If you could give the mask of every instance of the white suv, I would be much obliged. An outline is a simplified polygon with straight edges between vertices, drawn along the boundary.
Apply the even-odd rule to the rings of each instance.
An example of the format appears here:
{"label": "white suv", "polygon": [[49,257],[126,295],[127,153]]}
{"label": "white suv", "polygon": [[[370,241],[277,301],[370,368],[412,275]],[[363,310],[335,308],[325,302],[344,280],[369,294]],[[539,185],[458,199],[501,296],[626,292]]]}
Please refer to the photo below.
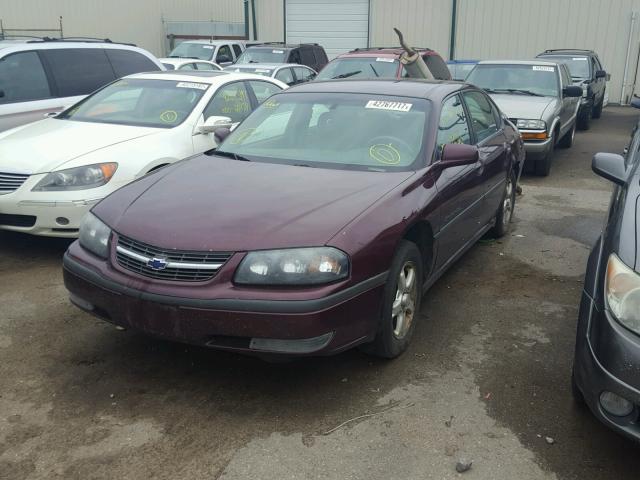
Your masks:
{"label": "white suv", "polygon": [[246,48],[245,44],[239,41],[221,40],[222,41],[210,40],[189,40],[178,44],[171,52],[169,57],[174,58],[188,58],[212,61],[223,67],[233,64]]}
{"label": "white suv", "polygon": [[120,77],[139,72],[164,70],[162,64],[149,52],[133,46],[102,41],[35,40],[26,41],[0,41],[0,131],[41,119],[46,114],[60,111],[64,108],[75,103],[90,93]]}

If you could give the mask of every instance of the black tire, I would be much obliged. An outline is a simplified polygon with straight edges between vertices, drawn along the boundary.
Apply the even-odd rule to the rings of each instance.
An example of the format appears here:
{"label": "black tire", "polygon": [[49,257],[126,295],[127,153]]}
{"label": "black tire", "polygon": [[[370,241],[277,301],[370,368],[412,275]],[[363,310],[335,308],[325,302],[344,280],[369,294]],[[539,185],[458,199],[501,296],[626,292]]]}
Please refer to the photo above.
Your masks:
{"label": "black tire", "polygon": [[572,396],[575,402],[580,405],[584,405],[585,401],[584,396],[577,384],[575,377],[575,369],[572,369],[571,380],[571,384]]}
{"label": "black tire", "polygon": [[[378,328],[374,340],[370,343],[362,346],[362,350],[372,355],[384,358],[395,358],[404,352],[408,346],[414,330],[417,317],[419,313],[422,291],[423,267],[423,259],[417,246],[410,241],[402,240],[394,256],[384,290]],[[406,308],[403,315],[410,310],[412,315],[408,320],[407,327],[403,330],[402,335],[398,335],[398,317],[392,314],[393,305],[398,301],[400,277],[402,271],[405,275],[409,266],[413,271],[413,286],[416,290],[413,305],[401,305],[402,309]]]}
{"label": "black tire", "polygon": [[[516,181],[517,181],[515,172],[511,172],[508,177],[505,186],[505,190],[499,207],[496,214],[495,225],[491,231],[491,236],[498,238],[502,237],[508,233],[515,206],[517,186],[516,185]],[[507,203],[507,197],[509,201]]]}
{"label": "black tire", "polygon": [[558,143],[558,147],[565,149],[571,148],[573,144],[575,135],[576,128],[576,124],[574,122],[574,124],[570,130],[566,133]]}
{"label": "black tire", "polygon": [[603,107],[604,97],[598,104],[594,106],[592,113],[592,118],[597,119],[601,117]]}
{"label": "black tire", "polygon": [[579,130],[585,131],[590,129],[591,120],[592,114],[592,108],[589,108],[582,112],[578,117],[577,122],[577,126]]}
{"label": "black tire", "polygon": [[545,157],[536,160],[534,168],[536,176],[548,176],[550,172],[553,156],[555,145],[556,132],[553,132],[551,140],[551,147],[549,151]]}

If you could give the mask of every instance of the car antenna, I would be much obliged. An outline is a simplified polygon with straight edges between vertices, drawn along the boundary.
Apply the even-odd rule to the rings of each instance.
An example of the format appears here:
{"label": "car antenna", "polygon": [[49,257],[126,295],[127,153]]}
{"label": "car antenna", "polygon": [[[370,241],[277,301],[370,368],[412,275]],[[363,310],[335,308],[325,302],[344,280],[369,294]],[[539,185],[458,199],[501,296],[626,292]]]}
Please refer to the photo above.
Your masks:
{"label": "car antenna", "polygon": [[433,80],[435,78],[418,52],[404,41],[403,33],[398,29],[394,27],[394,31],[398,36],[400,44],[405,51],[400,57],[400,61],[411,78],[419,78]]}

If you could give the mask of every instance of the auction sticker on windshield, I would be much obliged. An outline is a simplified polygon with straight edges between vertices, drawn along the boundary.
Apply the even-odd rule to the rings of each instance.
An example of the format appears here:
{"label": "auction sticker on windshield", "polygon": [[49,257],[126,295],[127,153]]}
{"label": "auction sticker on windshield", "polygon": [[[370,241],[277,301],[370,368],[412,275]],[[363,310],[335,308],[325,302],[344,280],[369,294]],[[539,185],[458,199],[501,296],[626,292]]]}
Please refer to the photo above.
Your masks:
{"label": "auction sticker on windshield", "polygon": [[365,106],[365,108],[374,109],[390,110],[395,111],[408,112],[414,104],[409,103],[375,100],[370,100]]}
{"label": "auction sticker on windshield", "polygon": [[548,66],[532,66],[532,69],[535,71],[541,71],[550,72],[554,72],[554,67]]}
{"label": "auction sticker on windshield", "polygon": [[209,85],[207,84],[191,82],[180,82],[176,84],[177,89],[178,88],[190,88],[202,90],[206,90],[207,89]]}
{"label": "auction sticker on windshield", "polygon": [[282,50],[272,50],[272,53],[279,54],[284,53],[284,51]]}
{"label": "auction sticker on windshield", "polygon": [[376,62],[382,62],[393,63],[395,60],[392,58],[377,57],[376,60]]}

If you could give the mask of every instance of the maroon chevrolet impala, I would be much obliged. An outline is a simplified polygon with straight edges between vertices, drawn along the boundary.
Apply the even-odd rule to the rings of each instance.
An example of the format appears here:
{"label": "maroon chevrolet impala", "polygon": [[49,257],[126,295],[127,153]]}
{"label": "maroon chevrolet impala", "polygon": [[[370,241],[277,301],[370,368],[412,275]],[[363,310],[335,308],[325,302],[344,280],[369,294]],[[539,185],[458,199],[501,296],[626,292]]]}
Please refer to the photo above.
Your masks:
{"label": "maroon chevrolet impala", "polygon": [[417,323],[421,297],[445,270],[490,229],[497,237],[506,233],[513,213],[517,175],[525,155],[519,133],[484,92],[462,83],[407,80],[343,80],[307,83],[271,97],[231,133],[221,128],[216,134],[225,141],[215,150],[174,164],[125,186],[96,205],[82,224],[79,240],[71,245],[64,258],[64,279],[74,305],[113,324],[177,341],[259,355],[331,355],[358,345],[371,354],[391,358],[405,351]]}

